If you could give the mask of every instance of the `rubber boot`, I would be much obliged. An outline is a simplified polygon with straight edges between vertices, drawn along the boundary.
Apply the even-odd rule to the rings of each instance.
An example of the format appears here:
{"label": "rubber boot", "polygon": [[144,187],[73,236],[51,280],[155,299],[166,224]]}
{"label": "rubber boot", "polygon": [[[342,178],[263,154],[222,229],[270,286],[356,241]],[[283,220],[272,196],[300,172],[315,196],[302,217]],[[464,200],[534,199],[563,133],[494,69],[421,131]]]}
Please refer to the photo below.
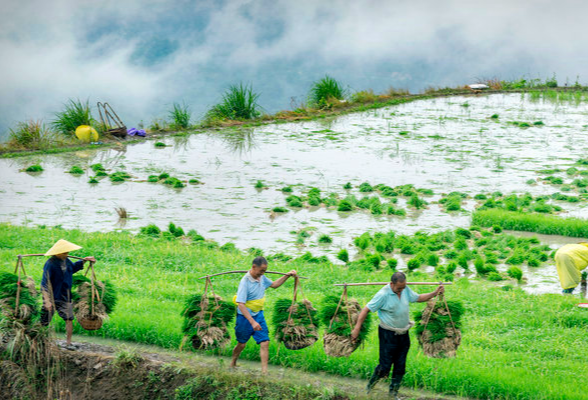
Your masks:
{"label": "rubber boot", "polygon": [[565,294],[573,294],[573,292],[575,288],[574,286],[574,288],[570,288],[562,290],[562,293]]}
{"label": "rubber boot", "polygon": [[396,400],[400,400],[400,398],[398,395],[399,390],[400,386],[400,382],[398,382],[393,379],[391,380],[389,391],[389,399]]}
{"label": "rubber boot", "polygon": [[380,378],[378,374],[376,373],[374,373],[368,382],[366,389],[367,393],[369,394],[379,380]]}

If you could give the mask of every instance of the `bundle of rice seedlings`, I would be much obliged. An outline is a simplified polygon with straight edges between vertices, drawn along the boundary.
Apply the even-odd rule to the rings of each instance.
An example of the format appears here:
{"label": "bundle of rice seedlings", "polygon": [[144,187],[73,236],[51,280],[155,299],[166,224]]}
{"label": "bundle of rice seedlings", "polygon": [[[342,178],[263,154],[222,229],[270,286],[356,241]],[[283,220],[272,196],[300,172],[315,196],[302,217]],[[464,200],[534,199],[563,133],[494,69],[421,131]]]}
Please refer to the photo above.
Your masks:
{"label": "bundle of rice seedlings", "polygon": [[371,324],[371,316],[369,313],[363,324],[356,342],[351,339],[351,332],[355,326],[361,309],[360,304],[354,299],[342,300],[337,311],[337,306],[339,303],[339,297],[330,295],[324,298],[321,314],[322,323],[326,326],[326,332],[323,339],[325,353],[330,356],[337,357],[346,357],[356,350],[367,336],[369,332]]}
{"label": "bundle of rice seedlings", "polygon": [[292,301],[288,299],[278,299],[275,304],[272,321],[276,329],[276,339],[284,344],[287,349],[294,350],[302,349],[310,346],[318,340],[318,330],[319,320],[316,309],[312,305],[311,301],[305,300],[292,304]]}
{"label": "bundle of rice seedlings", "polygon": [[18,309],[15,311],[19,280],[18,276],[14,274],[3,271],[0,275],[0,310],[5,318],[20,320],[23,322],[29,322],[37,319],[40,314],[39,306],[37,301],[38,295],[35,289],[35,283],[29,276],[20,282],[21,287],[19,296]]}
{"label": "bundle of rice seedlings", "polygon": [[447,300],[447,309],[444,302],[431,299],[422,311],[415,314],[417,338],[424,352],[427,356],[437,358],[454,357],[461,341],[461,317],[464,312],[464,307],[461,301]]}
{"label": "bundle of rice seedlings", "polygon": [[182,313],[184,319],[182,331],[186,336],[190,338],[195,349],[212,349],[227,346],[230,342],[230,337],[228,332],[227,325],[235,318],[236,306],[232,303],[224,300],[218,295],[203,297],[199,293],[187,299],[184,309]]}
{"label": "bundle of rice seedlings", "polygon": [[113,312],[117,302],[117,296],[115,287],[108,281],[94,281],[95,289],[95,294],[93,304],[92,299],[91,283],[90,279],[82,275],[73,275],[72,296],[74,314],[79,323],[87,330],[94,330],[99,328],[104,321],[108,319],[108,315]]}

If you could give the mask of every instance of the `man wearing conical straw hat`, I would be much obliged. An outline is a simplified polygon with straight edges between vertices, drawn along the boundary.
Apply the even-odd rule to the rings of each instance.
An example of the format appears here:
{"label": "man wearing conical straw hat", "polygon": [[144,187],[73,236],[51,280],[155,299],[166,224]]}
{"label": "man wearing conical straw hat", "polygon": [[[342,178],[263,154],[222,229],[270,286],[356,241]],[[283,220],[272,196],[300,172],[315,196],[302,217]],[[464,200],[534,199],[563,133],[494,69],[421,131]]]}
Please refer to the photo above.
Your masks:
{"label": "man wearing conical straw hat", "polygon": [[94,257],[86,257],[74,263],[68,259],[69,252],[81,249],[82,247],[60,238],[47,252],[44,256],[52,256],[45,262],[41,286],[41,290],[43,297],[43,308],[41,316],[41,322],[45,327],[49,324],[55,312],[66,322],[66,345],[70,348],[73,328],[73,306],[71,298],[71,293],[73,274],[83,269],[84,263],[88,261],[92,262],[96,261]]}

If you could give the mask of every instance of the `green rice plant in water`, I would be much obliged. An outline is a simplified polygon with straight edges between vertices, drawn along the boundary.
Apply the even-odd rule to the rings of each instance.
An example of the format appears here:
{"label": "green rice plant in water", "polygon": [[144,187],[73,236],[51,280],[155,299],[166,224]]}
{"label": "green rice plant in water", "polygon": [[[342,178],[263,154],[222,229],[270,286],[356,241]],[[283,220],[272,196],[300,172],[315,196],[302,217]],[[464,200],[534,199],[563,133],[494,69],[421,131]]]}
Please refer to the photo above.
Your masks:
{"label": "green rice plant in water", "polygon": [[140,233],[143,235],[154,237],[160,237],[161,235],[161,230],[155,225],[154,224],[150,224],[149,226],[143,227],[140,228]]}
{"label": "green rice plant in water", "polygon": [[340,201],[337,207],[337,211],[344,212],[348,211],[352,211],[356,208],[355,207],[351,201],[347,199],[344,199]]}
{"label": "green rice plant in water", "polygon": [[127,173],[123,171],[119,171],[110,175],[110,180],[113,182],[123,182],[131,178],[131,176]]}
{"label": "green rice plant in water", "polygon": [[68,173],[72,174],[76,174],[81,175],[79,174],[84,174],[84,170],[80,167],[75,165],[73,166],[72,166],[68,172]]}
{"label": "green rice plant in water", "polygon": [[198,179],[192,178],[191,180],[190,178],[188,182],[193,185],[196,185],[201,183],[202,182]]}
{"label": "green rice plant in water", "polygon": [[291,186],[287,186],[285,187],[284,187],[280,190],[284,193],[292,193],[293,190]]}
{"label": "green rice plant in water", "polygon": [[158,176],[154,175],[150,175],[147,180],[147,182],[154,183],[160,182],[159,181],[159,180]]}
{"label": "green rice plant in water", "polygon": [[161,180],[169,178],[171,176],[167,173],[162,173],[158,176],[158,180]]}
{"label": "green rice plant in water", "polygon": [[424,208],[424,207],[427,203],[427,202],[420,198],[417,193],[412,193],[410,198],[407,204],[417,209],[419,209]]}
{"label": "green rice plant in water", "polygon": [[360,192],[365,193],[369,192],[373,192],[374,189],[373,188],[368,182],[363,182],[365,183],[360,184],[359,189]]}
{"label": "green rice plant in water", "polygon": [[354,243],[358,248],[362,250],[366,250],[371,244],[371,235],[367,232],[354,239]]}
{"label": "green rice plant in water", "polygon": [[254,186],[257,189],[262,189],[266,187],[266,185],[260,180],[258,180]]}
{"label": "green rice plant in water", "polygon": [[303,207],[303,204],[301,199],[299,196],[291,195],[286,198],[287,205],[291,207],[299,208]]}
{"label": "green rice plant in water", "polygon": [[28,166],[25,170],[25,172],[40,172],[44,171],[44,170],[42,166],[38,164],[36,164],[34,165]]}
{"label": "green rice plant in water", "polygon": [[516,266],[513,265],[509,267],[507,271],[507,275],[512,278],[515,279],[520,282],[521,281],[523,276],[523,272],[522,269]]}
{"label": "green rice plant in water", "polygon": [[106,170],[102,164],[98,163],[90,165],[90,168],[96,173],[100,171],[106,171]]}
{"label": "green rice plant in water", "polygon": [[332,239],[329,235],[324,234],[319,237],[318,242],[324,244],[328,244],[332,243],[333,240]]}
{"label": "green rice plant in water", "polygon": [[434,254],[430,254],[427,259],[427,264],[430,266],[437,266],[439,262],[439,258],[436,254],[432,253]]}
{"label": "green rice plant in water", "polygon": [[421,266],[421,262],[419,258],[417,257],[412,257],[407,263],[407,267],[409,271],[413,271],[417,269]]}
{"label": "green rice plant in water", "polygon": [[92,117],[88,99],[85,103],[78,99],[77,100],[69,99],[67,103],[64,105],[65,110],[54,114],[54,119],[51,124],[56,131],[65,135],[73,136],[77,127],[83,125],[95,126],[97,121]]}
{"label": "green rice plant in water", "polygon": [[494,114],[489,118],[494,119],[499,119],[499,115],[498,114]]}
{"label": "green rice plant in water", "polygon": [[347,250],[348,249],[341,249],[337,254],[337,259],[344,262],[344,263],[348,263],[349,261],[349,254]]}
{"label": "green rice plant in water", "polygon": [[153,145],[157,148],[162,148],[166,147],[166,144],[162,142],[157,142]]}
{"label": "green rice plant in water", "polygon": [[310,90],[309,99],[309,104],[313,107],[322,108],[326,107],[335,100],[343,100],[346,92],[341,84],[337,80],[327,75],[324,78],[314,83]]}
{"label": "green rice plant in water", "polygon": [[398,264],[398,260],[394,258],[390,258],[386,260],[388,267],[394,271],[397,269]]}
{"label": "green rice plant in water", "polygon": [[96,184],[100,182],[95,178],[95,177],[91,177],[88,182],[90,184]]}
{"label": "green rice plant in water", "polygon": [[182,104],[174,103],[172,108],[169,112],[169,117],[171,120],[170,126],[174,129],[188,129],[190,125],[191,114],[189,108],[186,104]]}
{"label": "green rice plant in water", "polygon": [[500,273],[493,271],[488,273],[487,278],[490,281],[500,281],[504,280],[504,278]]}
{"label": "green rice plant in water", "polygon": [[184,231],[181,227],[177,226],[173,223],[170,223],[168,226],[168,232],[175,237],[180,237],[185,235]]}
{"label": "green rice plant in water", "polygon": [[349,190],[352,189],[353,186],[352,185],[350,182],[347,182],[347,183],[343,185],[343,187],[345,190]]}
{"label": "green rice plant in water", "polygon": [[290,210],[284,207],[274,207],[272,210],[273,212],[278,213],[286,213]]}
{"label": "green rice plant in water", "polygon": [[206,120],[247,120],[256,118],[261,115],[261,108],[257,102],[259,95],[253,91],[252,87],[240,83],[239,85],[232,85],[223,95],[221,102],[210,109],[206,114]]}
{"label": "green rice plant in water", "polygon": [[309,346],[315,343],[318,339],[318,328],[320,323],[320,319],[317,311],[307,299],[293,304],[291,299],[278,299],[274,305],[272,317],[272,321],[276,334],[276,338],[279,342],[284,343],[287,348],[291,350],[298,350]]}

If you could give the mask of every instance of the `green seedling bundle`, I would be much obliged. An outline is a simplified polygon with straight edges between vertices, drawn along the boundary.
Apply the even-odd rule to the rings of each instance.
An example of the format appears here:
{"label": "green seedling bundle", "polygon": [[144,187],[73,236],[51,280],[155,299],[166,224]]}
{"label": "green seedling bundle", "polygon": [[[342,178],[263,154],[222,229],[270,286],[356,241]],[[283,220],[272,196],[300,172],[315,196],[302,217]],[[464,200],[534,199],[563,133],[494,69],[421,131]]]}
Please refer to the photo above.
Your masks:
{"label": "green seedling bundle", "polygon": [[431,299],[422,311],[415,313],[416,334],[424,353],[430,357],[454,357],[461,340],[461,319],[464,312],[464,307],[461,301],[457,300]]}
{"label": "green seedling bundle", "polygon": [[230,341],[230,337],[228,331],[227,326],[235,317],[236,308],[234,304],[223,300],[220,296],[214,295],[204,295],[196,294],[187,299],[182,313],[183,319],[183,325],[182,330],[185,336],[191,340],[192,344],[195,349],[212,349],[226,346]]}
{"label": "green seedling bundle", "polygon": [[335,357],[345,357],[351,354],[366,338],[369,333],[371,326],[371,316],[369,313],[363,324],[358,337],[356,341],[351,340],[351,334],[361,310],[359,303],[354,299],[347,299],[345,295],[343,299],[330,295],[324,298],[322,303],[321,316],[322,324],[326,327],[324,337],[324,349],[326,354]]}
{"label": "green seedling bundle", "polygon": [[305,348],[315,343],[318,339],[318,329],[320,320],[317,311],[307,299],[293,303],[290,299],[278,299],[274,305],[272,321],[275,328],[277,340],[285,345],[285,347],[291,350],[297,350]]}

